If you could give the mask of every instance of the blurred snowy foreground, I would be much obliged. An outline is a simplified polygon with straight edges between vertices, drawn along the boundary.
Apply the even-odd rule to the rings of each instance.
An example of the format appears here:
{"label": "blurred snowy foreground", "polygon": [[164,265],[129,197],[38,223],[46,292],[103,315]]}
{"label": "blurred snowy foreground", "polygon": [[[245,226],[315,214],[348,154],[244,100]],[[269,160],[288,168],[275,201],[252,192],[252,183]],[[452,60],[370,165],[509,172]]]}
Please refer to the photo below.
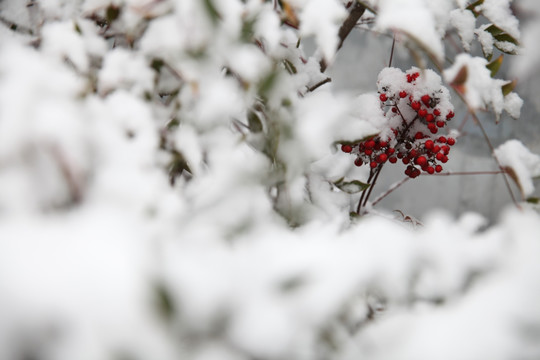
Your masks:
{"label": "blurred snowy foreground", "polygon": [[[0,360],[193,359],[231,359],[529,360],[540,359],[540,215],[528,207],[507,209],[496,225],[487,228],[482,217],[468,212],[456,220],[442,212],[427,214],[420,225],[398,220],[380,209],[351,220],[349,211],[358,198],[332,186],[340,177],[361,178],[366,170],[355,168],[347,154],[336,151],[335,141],[360,138],[380,131],[381,111],[376,93],[354,98],[333,93],[326,87],[305,91],[325,79],[317,59],[303,56],[296,32],[282,26],[270,1],[88,1],[43,1],[27,18],[25,2],[6,1],[1,15],[20,22],[15,32],[2,24],[0,39]],[[329,58],[338,41],[335,35],[347,12],[340,1],[297,2],[303,32],[314,37]],[[526,178],[538,161],[522,149],[530,163],[519,173]],[[522,160],[502,156],[509,166]],[[511,143],[508,149],[521,149],[520,143]],[[252,37],[263,40],[264,46],[254,44]],[[526,191],[530,193],[534,184],[527,181]]]}

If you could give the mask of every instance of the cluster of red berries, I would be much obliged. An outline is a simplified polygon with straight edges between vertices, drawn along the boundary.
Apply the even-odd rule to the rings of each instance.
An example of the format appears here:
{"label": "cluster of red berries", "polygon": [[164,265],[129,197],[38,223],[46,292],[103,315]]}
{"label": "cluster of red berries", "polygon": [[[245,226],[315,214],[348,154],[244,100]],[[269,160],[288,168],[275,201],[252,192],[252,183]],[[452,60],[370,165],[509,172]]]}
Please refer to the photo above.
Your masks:
{"label": "cluster of red berries", "polygon": [[447,162],[450,149],[456,142],[454,137],[448,137],[437,135],[454,116],[453,108],[450,100],[448,91],[441,83],[440,77],[432,71],[426,69],[421,77],[418,69],[414,68],[404,74],[399,69],[391,68],[385,68],[379,76],[379,98],[384,115],[387,120],[387,126],[380,134],[360,142],[343,144],[340,149],[344,152],[356,155],[355,166],[361,166],[367,163],[373,170],[388,162],[394,164],[400,160],[406,167],[405,174],[412,178],[419,176],[422,170],[429,174],[440,173],[443,169],[442,164]]}

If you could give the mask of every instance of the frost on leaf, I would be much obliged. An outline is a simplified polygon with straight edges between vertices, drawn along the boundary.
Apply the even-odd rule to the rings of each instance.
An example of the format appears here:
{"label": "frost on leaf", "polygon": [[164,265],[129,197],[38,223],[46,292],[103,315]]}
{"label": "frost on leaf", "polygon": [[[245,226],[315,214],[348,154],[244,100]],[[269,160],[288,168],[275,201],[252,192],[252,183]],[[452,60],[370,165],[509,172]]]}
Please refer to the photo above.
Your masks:
{"label": "frost on leaf", "polygon": [[[478,57],[473,57],[467,54],[461,54],[456,57],[455,63],[449,68],[444,71],[444,75],[447,81],[459,92],[463,95],[469,106],[473,109],[480,109],[484,110],[491,108],[495,114],[498,121],[503,110],[506,110],[513,117],[518,117],[519,115],[522,102],[518,95],[514,93],[510,93],[505,96],[502,88],[509,82],[501,79],[492,79],[490,70],[485,66],[489,63],[485,59]],[[465,70],[467,75],[464,79]]]}
{"label": "frost on leaf", "polygon": [[516,183],[519,188],[523,198],[530,196],[534,190],[533,178],[540,176],[540,156],[537,155],[531,152],[518,140],[509,140],[498,147],[495,151],[495,153],[501,165],[508,173]]}

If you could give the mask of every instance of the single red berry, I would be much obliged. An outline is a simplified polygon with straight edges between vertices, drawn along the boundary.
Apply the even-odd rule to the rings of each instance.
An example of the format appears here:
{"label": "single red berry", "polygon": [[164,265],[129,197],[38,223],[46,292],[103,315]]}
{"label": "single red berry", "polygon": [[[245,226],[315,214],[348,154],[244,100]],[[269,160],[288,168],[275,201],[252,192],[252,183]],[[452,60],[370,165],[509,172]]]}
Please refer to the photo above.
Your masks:
{"label": "single red berry", "polygon": [[439,109],[434,109],[433,114],[436,116],[440,116],[441,113]]}
{"label": "single red berry", "polygon": [[443,169],[441,165],[436,165],[435,170],[437,173],[440,173]]}
{"label": "single red berry", "polygon": [[375,147],[375,141],[373,140],[369,140],[365,142],[365,148],[367,149],[371,149]]}
{"label": "single red berry", "polygon": [[370,156],[373,152],[373,150],[371,149],[367,149],[363,152],[368,156]]}
{"label": "single red berry", "polygon": [[432,134],[438,133],[437,132],[438,130],[435,124],[436,123],[428,123],[428,128]]}
{"label": "single red berry", "polygon": [[415,159],[415,163],[420,166],[425,166],[427,162],[427,160],[424,156],[420,156]]}
{"label": "single red berry", "polygon": [[383,93],[379,95],[379,97],[382,102],[383,102],[387,101],[387,95]]}
{"label": "single red berry", "polygon": [[443,154],[447,155],[449,153],[450,149],[448,145],[443,145],[442,147],[441,145],[441,150],[443,153]]}
{"label": "single red berry", "polygon": [[370,167],[372,168],[376,168],[378,166],[377,162],[373,161],[370,163]]}
{"label": "single red berry", "polygon": [[440,150],[440,146],[436,145],[435,145],[432,150],[434,153],[438,153]]}
{"label": "single red berry", "polygon": [[353,149],[351,145],[348,145],[346,144],[341,146],[341,150],[346,153],[348,153],[352,152],[352,148]]}
{"label": "single red berry", "polygon": [[393,164],[395,164],[397,162],[397,158],[393,156],[389,158],[388,161]]}
{"label": "single red berry", "polygon": [[395,153],[395,149],[390,147],[390,148],[387,149],[386,152],[387,155],[391,155]]}
{"label": "single red berry", "polygon": [[448,160],[448,158],[445,154],[441,160],[442,163],[446,163]]}
{"label": "single red berry", "polygon": [[440,136],[438,139],[438,142],[442,143],[446,143],[447,141],[447,140],[444,136]]}
{"label": "single red berry", "polygon": [[401,98],[405,98],[407,96],[407,92],[406,91],[402,91],[399,93],[399,97]]}
{"label": "single red berry", "polygon": [[444,159],[444,154],[439,152],[436,154],[436,159],[440,161],[442,161],[443,157]]}
{"label": "single red berry", "polygon": [[387,161],[388,157],[385,153],[383,153],[379,155],[377,161],[381,163],[383,163]]}
{"label": "single red berry", "polygon": [[448,119],[448,120],[454,117],[455,115],[453,111],[451,111],[446,115],[446,119]]}
{"label": "single red berry", "polygon": [[417,149],[412,149],[409,153],[408,157],[411,158],[415,158],[418,154],[416,150]]}
{"label": "single red berry", "polygon": [[386,147],[388,143],[385,141],[380,141],[379,143],[380,147]]}
{"label": "single red berry", "polygon": [[424,136],[425,135],[421,132],[417,132],[415,135],[415,139],[417,139],[418,140],[423,138]]}
{"label": "single red berry", "polygon": [[427,140],[424,145],[425,145],[425,148],[429,150],[432,150],[434,146],[434,142],[431,140]]}
{"label": "single red berry", "polygon": [[403,157],[402,159],[402,163],[405,165],[409,164],[410,160],[408,157]]}
{"label": "single red berry", "polygon": [[361,158],[357,158],[356,160],[355,158],[354,164],[358,167],[362,166],[364,162],[363,161]]}
{"label": "single red berry", "polygon": [[427,106],[429,105],[431,100],[430,96],[426,94],[421,97],[421,101]]}
{"label": "single red berry", "polygon": [[436,123],[437,127],[441,128],[445,126],[445,122],[443,121],[437,121]]}
{"label": "single red berry", "polygon": [[407,144],[405,146],[407,150],[410,150],[412,147],[413,146],[409,143],[405,143]]}
{"label": "single red berry", "polygon": [[420,102],[416,101],[414,101],[411,103],[411,107],[416,111],[420,110],[421,106]]}
{"label": "single red berry", "polygon": [[407,167],[405,171],[405,175],[410,176],[408,177],[412,177],[411,167]]}
{"label": "single red berry", "polygon": [[426,170],[429,174],[433,174],[435,171],[435,170],[432,166],[428,166]]}
{"label": "single red berry", "polygon": [[398,111],[399,110],[395,107],[391,107],[393,108],[391,109],[393,113],[397,113]]}
{"label": "single red berry", "polygon": [[398,152],[397,155],[398,158],[401,159],[404,157],[404,154],[400,152]]}
{"label": "single red berry", "polygon": [[411,83],[413,80],[413,78],[411,74],[407,74],[406,76],[407,78],[407,82]]}
{"label": "single red berry", "polygon": [[418,111],[418,115],[421,117],[425,117],[427,114],[427,110],[425,109],[421,109]]}
{"label": "single red berry", "polygon": [[427,122],[431,122],[435,119],[434,118],[433,114],[427,114],[425,118]]}
{"label": "single red berry", "polygon": [[456,142],[454,138],[448,138],[447,141],[448,145],[453,146],[455,143]]}

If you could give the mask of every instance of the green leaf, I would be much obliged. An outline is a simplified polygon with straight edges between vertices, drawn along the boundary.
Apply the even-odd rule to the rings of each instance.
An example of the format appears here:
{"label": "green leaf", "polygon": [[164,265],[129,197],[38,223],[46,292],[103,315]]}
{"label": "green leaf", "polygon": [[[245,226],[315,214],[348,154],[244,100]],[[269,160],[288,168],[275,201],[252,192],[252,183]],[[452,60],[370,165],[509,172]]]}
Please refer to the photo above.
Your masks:
{"label": "green leaf", "polygon": [[530,197],[525,200],[529,203],[536,204],[540,204],[540,198],[534,197]]}
{"label": "green leaf", "polygon": [[82,31],[78,23],[76,22],[74,22],[74,29],[80,36],[82,33]]}
{"label": "green leaf", "polygon": [[333,184],[341,190],[349,194],[354,194],[365,190],[371,185],[358,181],[359,180],[355,180],[348,182],[343,182],[341,178],[338,182],[337,182]]}
{"label": "green leaf", "polygon": [[465,9],[472,11],[470,12],[474,12],[473,13],[476,18],[480,15],[480,12],[478,12],[474,9],[478,6],[483,4],[484,0],[478,0],[466,7],[468,8]]}
{"label": "green leaf", "polygon": [[517,80],[514,80],[502,86],[501,89],[504,97],[505,96],[509,94],[509,93],[513,91],[517,84]]}
{"label": "green leaf", "polygon": [[259,117],[256,112],[253,111],[249,111],[247,116],[249,128],[253,133],[257,133],[262,131],[263,129],[262,121]]}
{"label": "green leaf", "polygon": [[484,30],[492,34],[494,37],[503,33],[505,32],[494,24],[492,24]]}
{"label": "green leaf", "polygon": [[261,97],[266,98],[271,90],[274,86],[278,77],[278,71],[274,70],[273,70],[264,78],[262,80],[259,84],[258,88],[258,92]]}
{"label": "green leaf", "polygon": [[154,285],[155,303],[158,311],[162,317],[166,320],[171,320],[174,315],[175,315],[176,311],[174,303],[171,295],[169,291],[164,284],[158,283]]}
{"label": "green leaf", "polygon": [[119,17],[120,13],[120,8],[116,6],[112,5],[111,5],[107,7],[106,12],[106,21],[107,19],[108,23],[112,23],[114,21]]}
{"label": "green leaf", "polygon": [[498,58],[487,64],[486,66],[491,72],[491,77],[494,77],[497,73],[499,70],[501,66],[503,61],[504,55],[501,54]]}
{"label": "green leaf", "polygon": [[221,18],[221,16],[217,10],[212,0],[203,0],[204,5],[213,23],[217,23]]}
{"label": "green leaf", "polygon": [[297,73],[297,69],[296,68],[290,60],[284,59],[283,62],[285,66],[285,67],[290,74],[295,74]]}

